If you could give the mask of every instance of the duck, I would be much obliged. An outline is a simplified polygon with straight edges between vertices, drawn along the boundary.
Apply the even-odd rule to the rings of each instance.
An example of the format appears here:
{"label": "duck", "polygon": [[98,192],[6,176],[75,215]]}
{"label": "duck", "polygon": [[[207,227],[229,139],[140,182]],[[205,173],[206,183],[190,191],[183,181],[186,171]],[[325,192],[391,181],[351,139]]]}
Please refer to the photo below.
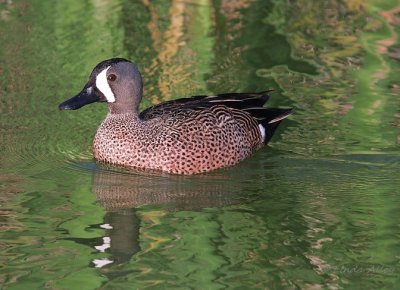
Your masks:
{"label": "duck", "polygon": [[140,112],[139,108],[143,95],[143,81],[137,66],[129,60],[122,58],[112,58],[101,62],[94,67],[87,82],[79,94],[59,104],[59,110],[75,110],[94,102],[108,102],[108,113],[96,132],[92,147],[93,156],[97,161],[108,164],[145,170],[160,171],[173,174],[189,175],[203,173],[218,169],[235,165],[252,154],[270,141],[279,124],[292,113],[292,109],[271,108],[263,107],[269,98],[268,91],[253,93],[226,93],[214,95],[202,95],[170,100],[149,107]]}

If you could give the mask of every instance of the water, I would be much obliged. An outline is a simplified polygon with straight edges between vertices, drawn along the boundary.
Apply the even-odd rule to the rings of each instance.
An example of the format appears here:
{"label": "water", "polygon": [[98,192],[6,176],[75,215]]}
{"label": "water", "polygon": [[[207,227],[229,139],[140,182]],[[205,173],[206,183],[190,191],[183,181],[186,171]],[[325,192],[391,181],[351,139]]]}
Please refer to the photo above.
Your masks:
{"label": "water", "polygon": [[[0,189],[0,283],[3,289],[188,289],[397,289],[399,284],[400,153],[399,76],[400,71],[399,8],[397,1],[344,1],[155,1],[14,1],[0,1]],[[73,112],[58,112],[57,105],[80,90],[94,65],[104,59],[118,56],[134,60],[142,71],[145,83],[144,107],[163,100],[195,94],[274,89],[271,105],[293,107],[297,112],[282,124],[270,145],[235,167],[190,177],[127,171],[98,165],[93,161],[90,149],[95,130],[107,112],[104,104],[92,105]]]}

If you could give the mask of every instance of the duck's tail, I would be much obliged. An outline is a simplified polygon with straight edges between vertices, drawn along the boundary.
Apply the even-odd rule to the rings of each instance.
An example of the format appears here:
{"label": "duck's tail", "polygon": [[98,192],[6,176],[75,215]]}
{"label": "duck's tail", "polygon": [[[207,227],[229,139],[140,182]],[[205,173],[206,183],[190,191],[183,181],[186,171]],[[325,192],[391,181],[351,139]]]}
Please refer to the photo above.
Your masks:
{"label": "duck's tail", "polygon": [[288,109],[266,108],[248,108],[244,110],[248,112],[258,121],[260,131],[263,139],[264,144],[267,144],[270,140],[281,121],[290,115],[293,111],[293,109]]}

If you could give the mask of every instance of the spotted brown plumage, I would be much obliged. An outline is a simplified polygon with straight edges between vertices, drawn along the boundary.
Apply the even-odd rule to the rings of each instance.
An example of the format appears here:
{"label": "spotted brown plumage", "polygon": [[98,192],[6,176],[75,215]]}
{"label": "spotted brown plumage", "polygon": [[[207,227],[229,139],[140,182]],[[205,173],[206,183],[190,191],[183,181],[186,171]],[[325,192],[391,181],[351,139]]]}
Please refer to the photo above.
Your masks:
{"label": "spotted brown plumage", "polygon": [[194,174],[234,165],[250,155],[269,141],[279,123],[291,113],[291,109],[276,109],[263,107],[269,97],[266,92],[254,93],[230,93],[213,96],[197,96],[169,101],[148,108],[140,113],[138,109],[142,96],[142,81],[140,73],[134,64],[127,60],[118,58],[104,61],[96,66],[83,90],[76,96],[59,105],[60,109],[78,109],[86,104],[98,101],[108,101],[109,112],[99,127],[95,136],[93,146],[93,154],[97,160],[113,164],[145,169],[159,170],[177,174]]}

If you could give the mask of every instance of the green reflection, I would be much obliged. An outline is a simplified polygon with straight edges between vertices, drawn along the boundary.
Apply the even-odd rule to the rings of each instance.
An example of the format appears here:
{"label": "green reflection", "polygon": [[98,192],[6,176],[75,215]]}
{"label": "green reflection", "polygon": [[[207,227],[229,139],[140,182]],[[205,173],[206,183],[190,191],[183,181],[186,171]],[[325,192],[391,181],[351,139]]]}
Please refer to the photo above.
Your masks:
{"label": "green reflection", "polygon": [[[62,1],[52,2],[19,0],[0,2],[0,189],[0,283],[6,289],[100,289],[158,288],[251,289],[332,288],[395,289],[399,282],[398,175],[400,166],[399,145],[399,34],[397,1],[257,1],[253,0],[237,1]],[[145,106],[168,99],[193,94],[274,89],[271,105],[295,106],[296,114],[284,124],[269,147],[235,167],[192,178],[125,172],[112,168],[98,168],[92,160],[90,146],[96,129],[107,111],[103,103],[65,114],[58,111],[57,104],[80,90],[94,65],[104,59],[117,56],[130,58],[138,64],[145,81]]]}

